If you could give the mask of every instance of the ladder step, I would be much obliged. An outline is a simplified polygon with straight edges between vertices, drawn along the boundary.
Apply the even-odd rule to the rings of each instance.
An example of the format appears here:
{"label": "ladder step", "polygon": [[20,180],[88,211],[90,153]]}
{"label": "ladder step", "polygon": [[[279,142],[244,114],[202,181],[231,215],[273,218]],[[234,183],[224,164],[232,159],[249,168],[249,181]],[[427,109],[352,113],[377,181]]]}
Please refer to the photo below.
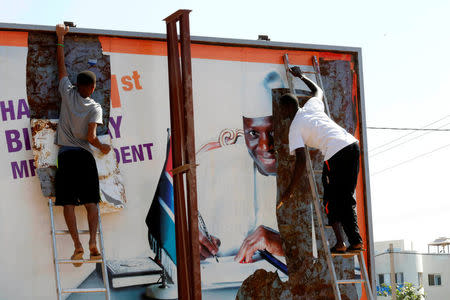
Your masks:
{"label": "ladder step", "polygon": [[302,70],[302,68],[300,66],[296,65],[289,65],[289,68],[296,67],[294,66],[300,67],[300,68],[302,72],[302,73],[307,74],[318,74],[318,72],[314,71],[306,71]]}
{"label": "ladder step", "polygon": [[[67,235],[71,233],[67,230],[55,230],[55,235]],[[90,233],[89,230],[78,230],[78,233],[81,234],[88,234]],[[99,231],[97,231],[97,234],[99,234]]]}
{"label": "ladder step", "polygon": [[321,170],[314,170],[314,174],[316,175],[320,175],[324,172]]}
{"label": "ladder step", "polygon": [[337,280],[336,282],[339,284],[348,284],[359,283],[363,283],[366,281],[362,279],[346,279],[344,280]]}
{"label": "ladder step", "polygon": [[347,257],[352,257],[358,255],[358,253],[352,252],[347,252],[343,253],[331,253],[332,257],[338,257],[336,256]]}
{"label": "ladder step", "polygon": [[88,259],[77,260],[65,259],[59,259],[55,261],[59,264],[64,264],[81,263],[101,263],[104,261],[101,259],[92,260]]}
{"label": "ladder step", "polygon": [[79,289],[73,288],[75,289],[64,289],[63,288],[62,293],[97,293],[101,292],[105,293],[106,292],[106,288],[89,288]]}

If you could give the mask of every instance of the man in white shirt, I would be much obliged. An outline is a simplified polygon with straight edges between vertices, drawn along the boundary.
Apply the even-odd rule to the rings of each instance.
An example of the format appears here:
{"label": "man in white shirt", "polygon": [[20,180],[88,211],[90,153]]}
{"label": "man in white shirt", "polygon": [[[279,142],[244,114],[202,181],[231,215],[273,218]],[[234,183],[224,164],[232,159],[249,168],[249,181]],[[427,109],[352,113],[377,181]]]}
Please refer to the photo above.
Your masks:
{"label": "man in white shirt", "polygon": [[[289,132],[289,148],[291,155],[296,155],[296,160],[293,178],[286,192],[282,198],[282,202],[288,201],[293,195],[294,188],[298,185],[300,176],[304,171],[305,154],[304,149],[305,145],[320,150],[324,156],[324,164],[322,178],[324,189],[324,203],[329,223],[333,228],[337,241],[335,246],[330,249],[335,253],[342,253],[362,250],[362,239],[359,233],[355,208],[356,202],[354,195],[359,169],[359,147],[357,139],[350,134],[327,116],[324,111],[323,92],[313,81],[303,75],[299,67],[293,67],[290,72],[295,76],[301,79],[312,91],[313,95],[301,109],[299,107],[297,98],[291,94],[282,95],[281,104],[293,107],[289,111],[296,112],[291,117],[292,121]],[[346,247],[342,234],[342,227],[351,246]]]}

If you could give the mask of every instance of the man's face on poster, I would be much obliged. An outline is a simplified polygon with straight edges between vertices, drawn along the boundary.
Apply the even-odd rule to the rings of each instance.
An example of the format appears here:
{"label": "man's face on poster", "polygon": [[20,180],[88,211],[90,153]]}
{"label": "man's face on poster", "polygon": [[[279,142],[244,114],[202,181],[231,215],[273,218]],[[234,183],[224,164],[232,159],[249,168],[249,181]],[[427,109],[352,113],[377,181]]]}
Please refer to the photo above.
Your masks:
{"label": "man's face on poster", "polygon": [[253,159],[260,173],[264,175],[276,175],[276,163],[274,150],[273,129],[273,116],[267,116],[265,117],[249,118],[243,117],[243,125],[246,144],[250,155]]}

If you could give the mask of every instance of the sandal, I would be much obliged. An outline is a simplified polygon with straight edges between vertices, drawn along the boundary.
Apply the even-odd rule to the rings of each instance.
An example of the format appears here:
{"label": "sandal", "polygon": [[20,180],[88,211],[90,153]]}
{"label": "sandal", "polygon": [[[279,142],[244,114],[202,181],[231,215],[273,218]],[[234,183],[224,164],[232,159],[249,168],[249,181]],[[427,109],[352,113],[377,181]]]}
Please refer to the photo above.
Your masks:
{"label": "sandal", "polygon": [[98,250],[97,247],[94,247],[90,249],[90,259],[93,260],[101,259],[102,255],[101,254]]}
{"label": "sandal", "polygon": [[362,246],[358,247],[353,247],[355,246],[351,245],[345,250],[348,252],[355,252],[366,251]]}
{"label": "sandal", "polygon": [[[71,260],[82,260],[83,258],[84,250],[82,249],[75,249],[74,253],[71,257]],[[84,263],[72,263],[74,267],[79,267]]]}
{"label": "sandal", "polygon": [[339,250],[335,247],[337,246],[334,246],[330,249],[331,253],[336,254],[343,254],[347,251],[345,250]]}

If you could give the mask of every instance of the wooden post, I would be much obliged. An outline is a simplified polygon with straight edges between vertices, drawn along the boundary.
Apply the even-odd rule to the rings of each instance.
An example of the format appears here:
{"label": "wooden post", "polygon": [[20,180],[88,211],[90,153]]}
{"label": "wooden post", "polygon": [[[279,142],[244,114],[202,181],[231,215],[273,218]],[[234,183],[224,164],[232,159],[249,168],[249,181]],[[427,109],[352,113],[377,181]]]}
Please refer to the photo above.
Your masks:
{"label": "wooden post", "polygon": [[193,95],[192,88],[192,76],[190,39],[189,16],[189,11],[185,11],[180,19],[181,60],[185,116],[185,129],[186,143],[184,147],[186,163],[191,165],[186,174],[187,192],[188,220],[191,254],[191,270],[192,282],[191,289],[194,294],[193,299],[201,299],[201,284],[200,263],[198,217],[197,192],[196,175],[195,137]]}
{"label": "wooden post", "polygon": [[[174,168],[182,165],[183,161],[183,142],[181,135],[183,130],[181,120],[182,116],[180,110],[180,84],[181,78],[178,60],[178,51],[176,41],[171,41],[176,35],[176,23],[167,23],[168,42],[169,89],[170,97],[170,104],[172,147],[172,158]],[[179,299],[190,299],[189,294],[189,263],[190,259],[188,249],[189,242],[187,233],[186,212],[183,181],[182,174],[173,174],[174,196],[175,223],[176,241],[177,271],[178,291]]]}
{"label": "wooden post", "polygon": [[395,278],[395,273],[394,256],[394,252],[393,245],[392,242],[389,246],[390,260],[390,273],[391,291],[392,299],[395,300],[396,300],[396,292],[397,286]]}
{"label": "wooden post", "polygon": [[[194,300],[201,300],[200,260],[198,234],[198,218],[196,185],[194,124],[192,90],[192,78],[189,21],[189,10],[179,10],[166,18],[169,78],[172,142],[173,168],[177,168],[187,165],[191,166],[186,171],[186,186],[187,199],[184,193],[184,181],[183,172],[173,174],[174,182],[175,221],[176,237],[178,292],[179,299]],[[177,22],[180,22],[181,66],[180,61],[179,44],[177,32]]]}

